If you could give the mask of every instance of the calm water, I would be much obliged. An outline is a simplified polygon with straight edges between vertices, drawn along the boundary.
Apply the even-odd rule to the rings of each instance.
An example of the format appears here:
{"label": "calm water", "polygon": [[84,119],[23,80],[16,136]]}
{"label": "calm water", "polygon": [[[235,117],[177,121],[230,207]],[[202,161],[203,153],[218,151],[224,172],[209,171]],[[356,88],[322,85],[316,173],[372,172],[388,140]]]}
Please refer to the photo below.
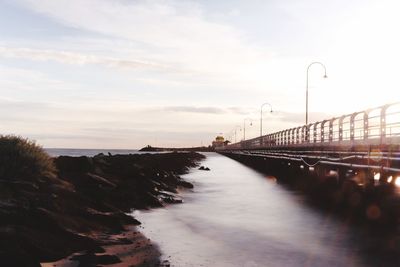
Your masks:
{"label": "calm water", "polygon": [[[108,149],[69,149],[49,148],[45,148],[48,154],[49,154],[54,157],[59,156],[94,156],[101,153],[106,154],[110,153],[114,155],[117,154],[129,154],[148,153],[153,153],[155,152],[139,152],[138,150],[116,149],[106,150]],[[157,152],[155,153],[160,153],[161,152]]]}
{"label": "calm water", "polygon": [[134,215],[143,223],[142,232],[159,245],[165,259],[170,261],[173,266],[210,266],[225,267],[242,266],[246,267],[269,266],[385,266],[379,258],[369,258],[363,247],[366,243],[365,234],[338,218],[306,205],[303,195],[286,189],[272,178],[267,177],[233,160],[216,154],[210,153],[202,164],[211,168],[210,172],[195,170],[183,177],[195,184],[193,192],[184,193],[185,204],[168,206],[167,208],[148,211],[135,211]]}

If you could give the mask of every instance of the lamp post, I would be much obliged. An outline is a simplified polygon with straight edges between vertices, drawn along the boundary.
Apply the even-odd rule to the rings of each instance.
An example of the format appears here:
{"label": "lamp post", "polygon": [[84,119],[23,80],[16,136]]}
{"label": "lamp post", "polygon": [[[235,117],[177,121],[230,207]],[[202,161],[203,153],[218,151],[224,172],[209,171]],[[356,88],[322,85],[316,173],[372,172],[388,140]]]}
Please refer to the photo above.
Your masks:
{"label": "lamp post", "polygon": [[233,132],[234,130],[235,144],[237,141],[237,128],[239,128],[241,132],[241,126],[237,125],[237,127],[236,125],[234,129]]}
{"label": "lamp post", "polygon": [[313,62],[309,64],[307,68],[307,72],[306,87],[306,125],[308,125],[308,96],[309,78],[309,70],[312,65],[316,64],[321,65],[324,69],[324,74],[323,78],[327,78],[326,69],[325,65],[320,62]]}
{"label": "lamp post", "polygon": [[263,130],[262,126],[263,118],[262,119],[263,115],[263,108],[266,104],[267,105],[270,107],[270,111],[271,113],[273,112],[272,107],[269,103],[265,103],[261,105],[260,114],[260,137],[262,137]]}
{"label": "lamp post", "polygon": [[225,141],[233,140],[232,139],[232,131],[229,132],[224,134],[225,137],[226,135],[226,140]]}
{"label": "lamp post", "polygon": [[245,137],[246,121],[246,120],[250,120],[250,126],[252,126],[252,119],[250,118],[245,118],[243,124],[243,135],[244,133],[243,137],[244,135],[243,140],[244,142],[246,140]]}

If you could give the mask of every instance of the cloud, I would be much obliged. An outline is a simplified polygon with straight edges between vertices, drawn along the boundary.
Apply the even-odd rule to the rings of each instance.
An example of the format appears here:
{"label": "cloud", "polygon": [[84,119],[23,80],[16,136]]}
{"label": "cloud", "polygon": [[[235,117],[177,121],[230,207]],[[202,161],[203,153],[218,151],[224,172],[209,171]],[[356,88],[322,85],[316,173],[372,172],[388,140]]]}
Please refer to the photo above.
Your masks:
{"label": "cloud", "polygon": [[151,109],[158,112],[159,111],[175,112],[190,113],[217,114],[215,115],[224,114],[229,114],[227,113],[238,115],[245,115],[254,114],[256,110],[254,108],[238,107],[221,107],[205,106],[201,107],[195,106],[169,106],[165,107],[158,108],[160,107],[158,107]]}
{"label": "cloud", "polygon": [[[0,66],[0,87],[2,88],[2,92],[3,100],[7,95],[12,96],[19,95],[19,98],[28,98],[27,93],[35,91],[36,92],[48,92],[49,89],[53,91],[55,90],[59,91],[66,90],[70,91],[73,90],[80,90],[82,85],[68,81],[56,79],[52,77],[46,73],[37,70],[11,67],[6,67]],[[24,94],[17,92],[22,90],[25,91]],[[44,96],[37,95],[36,97],[42,98]],[[0,54],[1,57],[1,51]]]}
{"label": "cloud", "polygon": [[154,63],[136,60],[130,60],[86,54],[69,52],[65,51],[47,50],[36,49],[26,48],[22,48],[8,47],[0,46],[0,56],[7,58],[27,59],[37,61],[53,61],[61,63],[68,64],[82,65],[89,64],[102,65],[107,67],[127,69],[136,69],[140,68],[153,69],[166,69],[169,67]]}
{"label": "cloud", "polygon": [[[251,68],[250,64],[267,59],[270,55],[265,49],[249,44],[242,33],[232,26],[210,20],[201,4],[190,1],[169,1],[159,0],[149,1],[141,0],[137,1],[77,0],[43,0],[39,1],[29,0],[16,0],[22,5],[54,19],[58,22],[70,27],[102,34],[107,38],[119,38],[127,41],[125,53],[131,55],[139,52],[143,54],[139,57],[145,57],[174,66],[185,71],[209,73],[222,73],[231,72],[242,73],[242,70]],[[134,62],[135,65],[143,62]]]}
{"label": "cloud", "polygon": [[[298,126],[305,124],[305,113],[297,113],[291,112],[275,111],[272,113],[275,118],[283,122],[294,123],[298,124]],[[332,114],[330,114],[319,112],[310,112],[309,115],[310,120],[309,121],[310,123],[325,120],[327,120],[333,117]]]}
{"label": "cloud", "polygon": [[182,106],[172,106],[163,108],[165,111],[176,112],[198,113],[215,114],[222,114],[226,113],[226,110],[220,108],[214,107],[200,107]]}
{"label": "cloud", "polygon": [[232,113],[240,115],[246,115],[253,114],[257,111],[253,108],[237,107],[230,107],[226,110],[228,110]]}
{"label": "cloud", "polygon": [[51,104],[50,103],[42,102],[28,102],[10,99],[0,98],[0,109],[8,110],[12,108],[17,110],[21,110],[22,111],[27,108],[32,109],[37,109],[50,108],[51,106]]}

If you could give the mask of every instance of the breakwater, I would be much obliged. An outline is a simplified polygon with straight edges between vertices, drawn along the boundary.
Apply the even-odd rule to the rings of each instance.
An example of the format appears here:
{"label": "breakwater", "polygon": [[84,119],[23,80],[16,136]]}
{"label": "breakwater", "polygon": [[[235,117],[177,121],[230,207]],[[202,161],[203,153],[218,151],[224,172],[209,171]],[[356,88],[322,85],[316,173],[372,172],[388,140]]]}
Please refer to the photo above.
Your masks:
{"label": "breakwater", "polygon": [[[0,177],[0,217],[2,224],[0,235],[0,263],[5,266],[40,266],[40,262],[53,262],[80,250],[85,253],[75,259],[87,264],[101,264],[122,262],[117,256],[108,254],[97,257],[97,253],[104,253],[104,245],[135,243],[134,239],[108,237],[122,233],[128,225],[136,226],[141,223],[128,214],[134,209],[143,209],[163,206],[164,203],[175,203],[181,201],[175,194],[178,187],[192,187],[192,185],[181,179],[179,175],[185,173],[205,157],[195,153],[166,153],[164,154],[120,155],[99,155],[92,157],[68,157],[64,156],[53,158],[56,173],[24,176],[19,175]],[[136,260],[138,264],[149,259],[142,255],[142,259]],[[157,261],[157,253],[149,252],[152,257],[156,257],[150,260]],[[14,165],[3,165],[2,168],[12,170]],[[140,249],[157,249],[149,245]],[[30,164],[27,160],[24,164]]]}

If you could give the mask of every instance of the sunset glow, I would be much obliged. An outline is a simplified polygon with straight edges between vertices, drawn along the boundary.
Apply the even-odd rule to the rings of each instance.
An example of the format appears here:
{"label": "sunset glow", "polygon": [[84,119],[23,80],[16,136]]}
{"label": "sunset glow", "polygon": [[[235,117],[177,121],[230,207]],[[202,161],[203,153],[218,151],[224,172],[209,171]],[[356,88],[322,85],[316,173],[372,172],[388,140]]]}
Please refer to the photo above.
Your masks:
{"label": "sunset glow", "polygon": [[227,133],[245,117],[254,118],[254,125],[245,130],[248,137],[256,137],[259,131],[259,106],[267,100],[274,107],[274,113],[265,114],[265,132],[271,132],[304,124],[305,78],[307,64],[316,60],[323,61],[327,68],[328,79],[322,79],[322,70],[316,65],[310,72],[310,122],[381,105],[400,99],[400,82],[397,78],[400,40],[396,32],[400,22],[398,1],[343,1],[323,2],[315,0],[297,1],[258,1],[253,5],[239,1],[228,2],[200,1],[171,1],[41,0],[7,0],[0,3],[0,78],[1,93],[0,102],[3,133],[17,133],[37,140],[48,147],[93,147],[136,148],[148,144],[163,146],[191,146],[209,143],[217,132]]}

